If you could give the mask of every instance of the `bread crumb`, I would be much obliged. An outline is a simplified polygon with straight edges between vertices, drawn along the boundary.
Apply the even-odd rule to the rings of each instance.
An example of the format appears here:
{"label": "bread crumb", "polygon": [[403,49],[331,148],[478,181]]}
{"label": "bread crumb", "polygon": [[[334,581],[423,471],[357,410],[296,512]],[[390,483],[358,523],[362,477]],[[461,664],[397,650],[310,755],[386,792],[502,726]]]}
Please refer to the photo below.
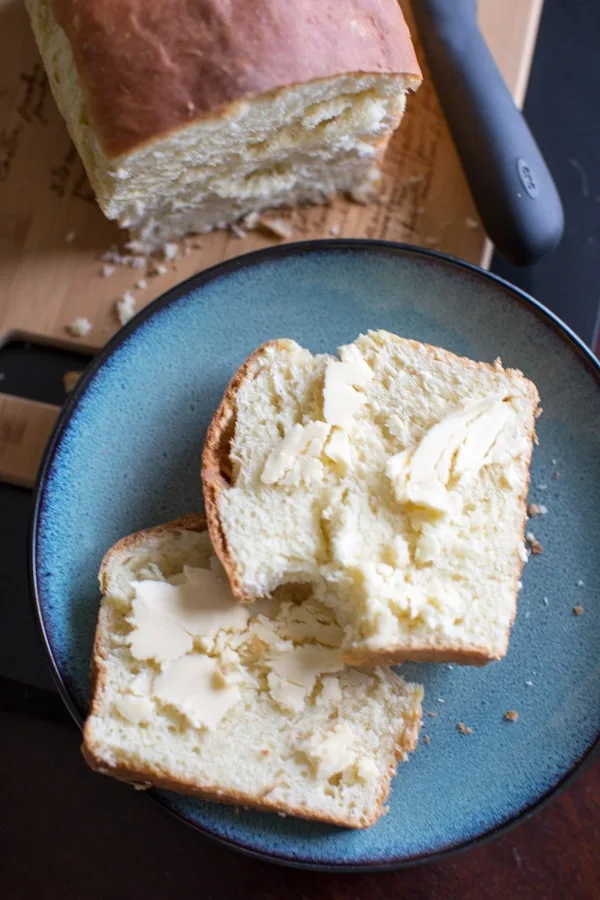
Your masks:
{"label": "bread crumb", "polygon": [[519,714],[516,710],[511,709],[504,713],[504,719],[511,722],[516,722],[519,718]]}
{"label": "bread crumb", "polygon": [[545,483],[541,483],[537,485],[537,489],[541,491],[543,491],[547,490],[547,486]]}
{"label": "bread crumb", "polygon": [[465,220],[466,227],[471,230],[474,230],[480,227],[480,226],[478,221],[471,217],[467,217]]}
{"label": "bread crumb", "polygon": [[74,241],[76,237],[76,232],[74,231],[69,231],[65,236],[65,242],[70,243]]}
{"label": "bread crumb", "polygon": [[170,261],[174,260],[178,257],[179,253],[179,247],[177,243],[173,242],[168,242],[164,244],[162,249],[163,255],[165,259]]}
{"label": "bread crumb", "polygon": [[584,585],[584,581],[581,579],[580,578],[577,582],[577,586],[579,587],[583,587]]}
{"label": "bread crumb", "polygon": [[457,728],[461,734],[466,735],[471,735],[473,732],[472,728],[471,728],[467,726],[461,721],[460,720],[457,724]]}
{"label": "bread crumb", "polygon": [[330,230],[330,234],[335,237],[339,236],[340,232],[340,228],[339,224],[335,224],[331,226]]}
{"label": "bread crumb", "polygon": [[121,325],[124,325],[133,318],[135,314],[136,298],[127,290],[123,295],[121,299],[115,302],[115,312]]}
{"label": "bread crumb", "polygon": [[255,211],[250,213],[243,218],[242,224],[245,229],[252,230],[256,229],[259,223],[260,219],[259,213]]}
{"label": "bread crumb", "polygon": [[356,203],[365,206],[372,202],[376,199],[375,191],[373,186],[369,184],[361,184],[354,187],[349,193],[350,199]]}
{"label": "bread crumb", "polygon": [[139,279],[139,280],[135,282],[135,286],[137,289],[144,290],[147,288],[147,283],[146,279]]}
{"label": "bread crumb", "polygon": [[243,239],[247,237],[247,233],[245,230],[235,223],[230,224],[230,230],[234,237],[238,239]]}
{"label": "bread crumb", "polygon": [[103,277],[109,277],[113,275],[116,270],[116,266],[109,264],[104,264],[100,270],[100,275]]}
{"label": "bread crumb", "polygon": [[130,250],[133,254],[147,256],[153,251],[150,245],[138,240],[133,239],[126,243],[126,249]]}
{"label": "bread crumb", "polygon": [[584,607],[580,605],[578,605],[573,608],[573,614],[576,616],[581,616],[584,612]]}
{"label": "bread crumb", "polygon": [[128,264],[131,268],[136,269],[140,269],[145,267],[147,263],[146,257],[142,256],[134,256],[129,258]]}
{"label": "bread crumb", "polygon": [[554,471],[556,472],[553,472],[552,477],[553,480],[558,480],[560,476],[560,474],[558,471]]}
{"label": "bread crumb", "polygon": [[545,606],[549,606],[549,599],[546,595],[545,597],[544,595],[543,600]]}
{"label": "bread crumb", "polygon": [[445,700],[441,698],[437,698],[439,703],[445,703]]}
{"label": "bread crumb", "polygon": [[74,387],[83,373],[83,370],[71,370],[64,373],[63,378],[63,384],[65,392],[70,392]]}
{"label": "bread crumb", "polygon": [[260,218],[260,224],[265,229],[281,239],[292,239],[294,232],[290,224],[281,219],[268,219]]}
{"label": "bread crumb", "polygon": [[427,735],[425,735],[423,739],[425,744],[430,744],[430,737]]}
{"label": "bread crumb", "polygon": [[168,272],[167,266],[162,263],[157,263],[153,261],[152,267],[149,273],[151,275],[155,275],[162,276]]}
{"label": "bread crumb", "polygon": [[526,540],[530,547],[533,554],[538,555],[543,553],[543,548],[541,544],[532,532],[526,532]]}
{"label": "bread crumb", "polygon": [[438,712],[431,711],[427,713],[428,716],[432,718],[436,718],[438,714],[436,713]]}
{"label": "bread crumb", "polygon": [[533,682],[529,680],[525,682],[525,685],[529,687],[533,686]]}
{"label": "bread crumb", "polygon": [[533,518],[542,515],[546,515],[548,511],[546,505],[541,504],[532,503],[528,505],[528,517]]}
{"label": "bread crumb", "polygon": [[65,327],[67,332],[76,337],[82,337],[86,336],[91,332],[93,327],[91,322],[85,317],[76,317],[72,322]]}

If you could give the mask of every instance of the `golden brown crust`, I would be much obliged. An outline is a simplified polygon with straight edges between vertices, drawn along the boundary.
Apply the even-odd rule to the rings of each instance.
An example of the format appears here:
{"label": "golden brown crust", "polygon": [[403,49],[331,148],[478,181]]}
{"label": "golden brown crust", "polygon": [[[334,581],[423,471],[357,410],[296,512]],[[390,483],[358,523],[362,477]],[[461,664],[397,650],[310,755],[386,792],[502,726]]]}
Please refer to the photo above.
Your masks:
{"label": "golden brown crust", "polygon": [[113,765],[95,755],[93,749],[84,743],[81,749],[83,757],[91,768],[98,773],[107,775],[137,787],[149,788],[154,787],[229,805],[238,806],[264,812],[273,812],[288,816],[320,821],[342,827],[358,829],[370,826],[381,816],[383,803],[388,795],[392,775],[387,776],[387,781],[383,785],[377,807],[371,817],[363,816],[353,820],[324,814],[315,814],[302,808],[279,802],[269,801],[268,795],[261,799],[243,792],[231,791],[225,792],[216,786],[201,786],[191,781],[175,779],[151,767],[128,768],[122,765]]}
{"label": "golden brown crust", "polygon": [[231,470],[229,455],[229,449],[235,425],[236,405],[236,397],[243,382],[253,377],[263,358],[271,348],[285,348],[290,342],[283,339],[270,341],[262,345],[251,354],[235,373],[209,426],[202,456],[202,483],[209,536],[216,553],[227,573],[233,595],[242,604],[248,605],[260,598],[249,594],[244,589],[238,575],[221,521],[219,503],[221,494],[232,485],[226,476]]}
{"label": "golden brown crust", "polygon": [[[305,809],[269,799],[267,793],[261,798],[241,792],[233,791],[224,792],[218,785],[202,785],[192,780],[174,778],[160,769],[149,765],[132,767],[110,762],[97,751],[91,731],[90,721],[93,716],[100,716],[106,683],[106,661],[112,614],[110,608],[102,605],[95,634],[91,670],[91,700],[89,713],[83,728],[82,756],[93,770],[141,788],[156,787],[231,805],[326,822],[339,826],[359,829],[370,826],[382,815],[384,803],[388,796],[392,777],[396,774],[396,763],[416,748],[422,720],[422,688],[415,689],[411,708],[407,710],[402,728],[396,736],[394,761],[383,775],[376,804],[372,815],[353,819],[313,813]],[[206,519],[199,515],[188,515],[160,526],[129,535],[113,546],[106,554],[101,565],[99,578],[105,594],[109,567],[118,564],[117,560],[151,538],[179,531],[206,531]]]}
{"label": "golden brown crust", "polygon": [[54,16],[70,42],[90,119],[105,154],[112,159],[203,118],[224,115],[241,100],[294,85],[347,74],[359,75],[365,73],[403,75],[409,88],[419,87],[421,75],[409,32],[397,0],[305,0],[301,3],[275,0],[154,0],[49,0]]}

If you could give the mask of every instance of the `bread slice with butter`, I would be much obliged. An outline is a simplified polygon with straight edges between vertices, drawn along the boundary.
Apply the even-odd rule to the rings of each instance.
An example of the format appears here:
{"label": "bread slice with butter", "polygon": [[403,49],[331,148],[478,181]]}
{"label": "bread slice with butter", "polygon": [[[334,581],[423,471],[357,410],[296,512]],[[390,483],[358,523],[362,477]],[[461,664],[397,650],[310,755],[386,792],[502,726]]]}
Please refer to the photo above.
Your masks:
{"label": "bread slice with butter", "polygon": [[354,664],[392,663],[409,660],[484,664],[505,655],[516,606],[522,562],[529,469],[539,397],[535,386],[518,371],[461,358],[441,349],[380,331],[371,332],[339,350],[339,357],[313,355],[290,340],[271,341],[258,349],[236,373],[210,426],[203,455],[202,477],[210,534],[237,598],[244,604],[272,594],[283,583],[307,583],[337,614],[344,627],[343,659]]}
{"label": "bread slice with butter", "polygon": [[260,602],[250,609],[235,602],[211,545],[204,518],[192,516],[123,539],[106,554],[100,573],[102,600],[94,645],[91,710],[84,726],[83,753],[92,769],[138,785],[156,786],[213,800],[358,828],[370,825],[381,815],[397,762],[416,747],[421,720],[422,687],[407,683],[387,667],[368,673],[345,666],[338,655],[342,632],[332,612],[306,593],[283,591],[276,599]]}

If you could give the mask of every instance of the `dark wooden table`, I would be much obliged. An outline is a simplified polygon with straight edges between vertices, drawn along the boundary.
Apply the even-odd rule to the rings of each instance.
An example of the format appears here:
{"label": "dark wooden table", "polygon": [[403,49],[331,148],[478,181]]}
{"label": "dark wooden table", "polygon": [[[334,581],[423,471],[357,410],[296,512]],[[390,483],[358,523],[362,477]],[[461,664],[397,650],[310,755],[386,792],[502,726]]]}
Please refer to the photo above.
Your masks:
{"label": "dark wooden table", "polygon": [[[477,900],[483,899],[600,900],[600,760],[594,764],[549,806],[499,839],[431,865],[394,872],[365,875],[323,874],[284,869],[240,856],[170,819],[143,795],[88,771],[79,754],[79,737],[73,726],[49,721],[37,700],[27,703],[13,692],[20,682],[52,687],[28,612],[26,573],[27,525],[32,499],[24,492],[0,485],[0,674],[5,680],[0,686],[0,900],[163,900],[243,900],[253,898],[296,900]],[[567,230],[560,250],[531,270],[516,270],[496,260],[493,269],[535,295],[558,313],[591,345],[597,332],[600,285],[600,117],[597,94],[600,83],[600,2],[596,0],[547,0],[525,111],[554,173],[565,203]],[[58,403],[52,384],[62,385],[56,362],[39,356],[19,369],[19,348],[0,350],[0,368],[6,373],[5,388],[19,375],[18,394]],[[78,367],[65,357],[62,369]]]}

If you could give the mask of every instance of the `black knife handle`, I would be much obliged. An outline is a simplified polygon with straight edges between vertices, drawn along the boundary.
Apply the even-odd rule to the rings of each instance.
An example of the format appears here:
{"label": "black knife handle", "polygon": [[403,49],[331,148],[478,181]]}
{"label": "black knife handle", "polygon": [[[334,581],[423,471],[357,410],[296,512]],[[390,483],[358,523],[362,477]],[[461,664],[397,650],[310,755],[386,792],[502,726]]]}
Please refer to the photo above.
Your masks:
{"label": "black knife handle", "polygon": [[499,253],[515,264],[528,264],[535,262],[559,243],[564,229],[564,213],[558,192],[540,151],[522,115],[516,107],[472,14],[475,4],[425,0],[416,0],[413,9],[435,86],[484,227]]}

